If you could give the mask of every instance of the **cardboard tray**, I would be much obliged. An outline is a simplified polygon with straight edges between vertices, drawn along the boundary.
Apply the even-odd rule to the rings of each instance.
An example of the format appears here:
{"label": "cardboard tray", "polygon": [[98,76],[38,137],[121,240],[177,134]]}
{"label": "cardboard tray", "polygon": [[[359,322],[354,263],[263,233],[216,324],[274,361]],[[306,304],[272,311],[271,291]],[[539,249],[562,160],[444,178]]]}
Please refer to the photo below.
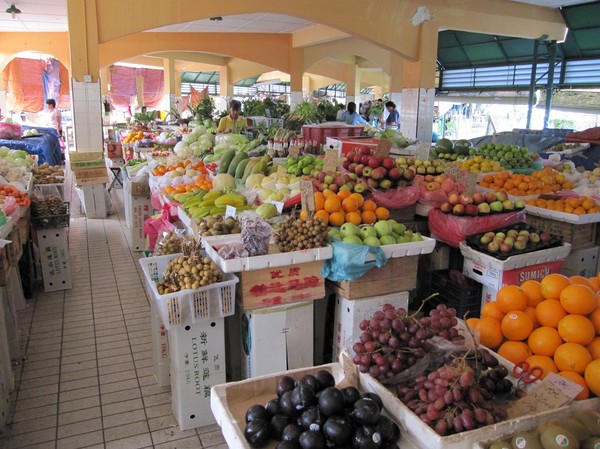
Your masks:
{"label": "cardboard tray", "polygon": [[526,205],[525,207],[527,215],[532,215],[573,224],[586,224],[600,222],[600,213],[579,215],[555,211],[530,205]]}
{"label": "cardboard tray", "polygon": [[239,258],[226,260],[221,257],[218,253],[220,246],[233,243],[238,243],[242,240],[240,234],[227,235],[212,237],[202,237],[202,243],[207,254],[217,265],[224,273],[230,273],[293,265],[331,259],[333,255],[333,251],[331,246],[327,246],[322,248],[309,249],[284,253],[277,252],[277,247],[271,244],[269,254],[259,256]]}
{"label": "cardboard tray", "polygon": [[[551,147],[547,150],[544,152],[549,154],[570,155],[580,153],[590,148],[590,143],[582,143],[577,146],[573,148],[572,148],[560,151],[553,150],[556,146]],[[564,142],[567,143],[569,142]]]}

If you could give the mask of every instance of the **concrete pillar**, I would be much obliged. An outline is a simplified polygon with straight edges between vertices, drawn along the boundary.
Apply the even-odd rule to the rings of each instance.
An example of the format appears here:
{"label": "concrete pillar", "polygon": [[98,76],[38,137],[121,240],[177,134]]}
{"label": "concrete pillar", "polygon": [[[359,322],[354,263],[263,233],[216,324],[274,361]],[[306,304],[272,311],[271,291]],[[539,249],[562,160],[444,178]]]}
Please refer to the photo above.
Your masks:
{"label": "concrete pillar", "polygon": [[361,102],[360,94],[361,86],[361,77],[360,68],[354,64],[347,65],[346,88],[346,104],[349,102],[355,102],[357,106],[357,111],[360,102]]}
{"label": "concrete pillar", "polygon": [[172,109],[174,109],[181,114],[180,75],[175,66],[175,60],[172,58],[163,58],[163,65],[164,87],[164,97],[160,108],[168,112]]}
{"label": "concrete pillar", "polygon": [[304,48],[291,48],[290,53],[290,105],[292,109],[298,104],[302,102],[304,97],[304,88],[309,86],[311,80],[306,76],[304,74]]}
{"label": "concrete pillar", "polygon": [[220,69],[220,94],[219,101],[216,108],[220,111],[223,110],[228,110],[228,103],[233,97],[234,93],[233,89],[233,85],[231,81],[230,71],[228,66],[225,66]]}

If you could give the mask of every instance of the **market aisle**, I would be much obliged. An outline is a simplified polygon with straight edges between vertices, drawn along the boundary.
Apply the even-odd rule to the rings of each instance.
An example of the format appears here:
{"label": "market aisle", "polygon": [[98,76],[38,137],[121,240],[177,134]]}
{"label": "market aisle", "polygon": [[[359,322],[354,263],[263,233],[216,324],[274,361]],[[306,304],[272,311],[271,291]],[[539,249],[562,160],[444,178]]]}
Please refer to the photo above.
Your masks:
{"label": "market aisle", "polygon": [[124,219],[121,190],[112,190],[112,200],[117,212],[103,220],[88,220],[80,213],[78,197],[73,191],[71,201],[70,253],[73,288],[64,292],[48,293],[39,292],[20,315],[22,345],[25,361],[15,369],[16,390],[11,397],[14,416],[8,431],[0,436],[0,449],[26,448],[33,449],[71,449],[87,447],[113,449],[146,448],[205,448],[222,449],[227,447],[217,425],[181,432],[170,410],[170,388],[158,386],[153,376],[149,308],[138,261],[141,254],[130,251]]}

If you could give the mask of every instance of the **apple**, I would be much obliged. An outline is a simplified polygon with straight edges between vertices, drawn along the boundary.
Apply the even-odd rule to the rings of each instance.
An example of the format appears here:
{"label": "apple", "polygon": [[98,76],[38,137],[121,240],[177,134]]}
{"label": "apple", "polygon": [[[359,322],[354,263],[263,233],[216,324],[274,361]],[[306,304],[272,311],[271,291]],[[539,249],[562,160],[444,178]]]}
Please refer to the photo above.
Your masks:
{"label": "apple", "polygon": [[371,153],[371,151],[369,147],[362,147],[358,150],[361,155],[370,155]]}
{"label": "apple", "polygon": [[335,183],[339,186],[337,187],[342,187],[346,182],[344,178],[339,176],[335,178]]}
{"label": "apple", "polygon": [[388,174],[389,178],[395,181],[400,179],[401,178],[403,173],[403,169],[400,169],[396,167],[389,169]]}
{"label": "apple", "polygon": [[412,169],[406,169],[403,174],[404,178],[408,181],[411,181],[416,176],[416,172]]}
{"label": "apple", "polygon": [[429,174],[424,177],[424,181],[428,183],[434,181],[435,177]]}
{"label": "apple", "polygon": [[517,239],[514,244],[513,248],[516,250],[522,251],[523,250],[526,248],[526,241],[518,239]]}
{"label": "apple", "polygon": [[551,234],[550,234],[546,232],[542,232],[540,235],[540,240],[543,242],[547,242],[551,240]]}
{"label": "apple", "polygon": [[346,160],[350,162],[350,163],[354,162],[355,154],[356,153],[348,153],[346,156]]}
{"label": "apple", "polygon": [[541,239],[540,235],[538,233],[532,232],[531,232],[528,237],[530,242],[535,243],[539,243]]}
{"label": "apple", "polygon": [[334,176],[330,175],[326,175],[324,178],[324,183],[328,184],[332,184],[336,181],[335,180]]}
{"label": "apple", "polygon": [[452,210],[452,213],[455,215],[464,215],[465,211],[465,206],[461,204],[455,204]]}
{"label": "apple", "polygon": [[392,181],[389,179],[384,179],[379,182],[379,188],[386,190],[391,188],[392,186]]}
{"label": "apple", "polygon": [[476,192],[472,195],[473,199],[473,204],[478,205],[484,202],[485,200],[485,198],[483,194],[479,192]]}
{"label": "apple", "polygon": [[500,246],[497,242],[493,241],[489,243],[487,247],[487,250],[494,253],[499,251]]}
{"label": "apple", "polygon": [[503,209],[508,211],[513,210],[514,210],[514,202],[511,200],[507,199],[502,202],[503,206]]}
{"label": "apple", "polygon": [[485,233],[480,239],[480,243],[486,245],[487,245],[493,241],[493,238],[490,237],[488,233]]}
{"label": "apple", "polygon": [[448,202],[452,205],[458,204],[460,199],[460,197],[458,193],[454,191],[448,194]]}
{"label": "apple", "polygon": [[491,192],[489,192],[485,194],[485,202],[490,203],[490,204],[496,201],[496,197],[495,193]]}
{"label": "apple", "polygon": [[[358,177],[355,173],[348,173],[347,175],[349,179],[349,180],[354,181],[355,181],[359,178]],[[354,171],[353,169],[352,171]]]}
{"label": "apple", "polygon": [[371,156],[368,163],[369,167],[370,167],[374,169],[381,166],[381,159],[375,156]]}
{"label": "apple", "polygon": [[418,166],[417,169],[417,173],[420,174],[426,174],[427,172],[427,168],[423,166]]}
{"label": "apple", "polygon": [[436,172],[436,167],[431,166],[427,166],[426,169],[426,173],[431,174],[435,174]]}
{"label": "apple", "polygon": [[473,204],[469,204],[465,206],[465,214],[469,216],[477,216],[478,214],[478,207]]}
{"label": "apple", "polygon": [[496,192],[496,200],[500,201],[504,201],[508,199],[508,196],[506,192],[504,191],[499,191],[501,192]]}
{"label": "apple", "polygon": [[409,185],[409,181],[405,180],[401,180],[397,181],[397,187],[407,187],[405,186]]}
{"label": "apple", "polygon": [[491,211],[496,212],[502,212],[503,210],[503,203],[500,201],[495,201],[491,203],[490,202],[490,207]]}
{"label": "apple", "polygon": [[325,172],[320,172],[318,176],[318,180],[322,183],[326,182],[325,181],[325,177],[327,176]]}
{"label": "apple", "polygon": [[514,239],[518,236],[518,232],[515,229],[511,229],[506,233],[508,238],[509,237],[510,237]]}
{"label": "apple", "polygon": [[380,180],[384,178],[387,174],[387,170],[381,166],[374,169],[373,170],[371,174],[371,177],[376,180]]}
{"label": "apple", "polygon": [[440,207],[440,210],[445,213],[449,213],[452,212],[453,205],[452,204],[448,202],[444,202]]}
{"label": "apple", "polygon": [[401,157],[397,159],[397,165],[400,166],[407,165],[407,158],[405,157]]}
{"label": "apple", "polygon": [[344,160],[342,163],[342,167],[347,170],[349,170],[352,163],[348,160]]}
{"label": "apple", "polygon": [[466,193],[462,193],[459,200],[460,204],[466,205],[471,204],[473,203],[473,199],[472,195]]}
{"label": "apple", "polygon": [[358,164],[355,169],[354,171],[357,176],[363,176],[363,171],[365,167],[364,164]]}
{"label": "apple", "polygon": [[378,188],[379,184],[380,183],[376,180],[368,177],[367,182],[368,187],[373,188]]}
{"label": "apple", "polygon": [[505,254],[509,253],[512,249],[512,245],[509,245],[505,243],[502,243],[500,246],[500,252]]}
{"label": "apple", "polygon": [[435,182],[428,182],[426,185],[426,190],[429,191],[434,191],[439,189],[439,184]]}
{"label": "apple", "polygon": [[491,210],[489,204],[484,202],[477,205],[477,206],[479,214],[489,214]]}
{"label": "apple", "polygon": [[363,154],[360,159],[360,162],[366,166],[366,164],[367,166],[371,157],[369,154]]}
{"label": "apple", "polygon": [[396,167],[396,162],[393,158],[389,157],[387,157],[383,159],[381,165],[388,170],[390,170]]}
{"label": "apple", "polygon": [[522,200],[517,200],[514,205],[516,209],[521,209],[525,208],[525,202]]}
{"label": "apple", "polygon": [[362,193],[366,190],[367,186],[363,183],[362,182],[358,182],[353,188],[354,192],[358,193]]}
{"label": "apple", "polygon": [[498,238],[504,239],[506,238],[506,234],[502,232],[498,232],[494,235]]}
{"label": "apple", "polygon": [[525,236],[525,238],[528,238],[530,233],[528,232],[530,231],[524,230],[520,230],[518,234],[520,236]]}
{"label": "apple", "polygon": [[512,246],[514,245],[515,241],[516,240],[512,237],[508,236],[504,239],[504,243],[509,245]]}
{"label": "apple", "polygon": [[348,165],[347,170],[351,172],[352,175],[356,176],[354,172],[358,164],[354,162],[353,162]]}
{"label": "apple", "polygon": [[369,166],[365,166],[365,167],[362,172],[362,176],[367,177],[371,177],[373,169]]}

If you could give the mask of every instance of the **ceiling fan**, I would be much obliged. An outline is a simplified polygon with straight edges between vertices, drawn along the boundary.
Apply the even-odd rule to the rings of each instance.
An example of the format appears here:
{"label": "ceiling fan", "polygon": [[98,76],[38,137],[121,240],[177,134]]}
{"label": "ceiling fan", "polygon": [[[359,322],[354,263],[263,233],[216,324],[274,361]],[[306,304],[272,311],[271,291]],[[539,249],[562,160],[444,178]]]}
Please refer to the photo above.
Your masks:
{"label": "ceiling fan", "polygon": [[11,14],[13,19],[17,17],[15,16],[22,13],[21,10],[16,7],[15,4],[11,4],[9,8],[7,8],[5,12],[8,14]]}

